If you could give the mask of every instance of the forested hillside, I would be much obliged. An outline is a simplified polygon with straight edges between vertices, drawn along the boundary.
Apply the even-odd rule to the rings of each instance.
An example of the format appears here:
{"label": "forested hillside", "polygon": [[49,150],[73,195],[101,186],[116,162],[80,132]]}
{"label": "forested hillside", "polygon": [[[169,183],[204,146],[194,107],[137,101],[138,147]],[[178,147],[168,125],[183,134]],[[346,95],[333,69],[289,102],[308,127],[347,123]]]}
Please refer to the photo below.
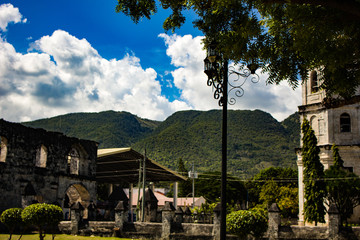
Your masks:
{"label": "forested hillside", "polygon": [[[182,158],[188,168],[194,163],[198,172],[213,171],[219,171],[221,160],[221,111],[216,109],[211,111],[186,111],[176,112],[164,121],[160,122],[140,118],[127,112],[119,112],[109,111],[97,113],[75,113],[24,123],[26,126],[39,127],[52,131],[62,132],[67,135],[96,141],[100,143],[99,148],[122,147],[132,147],[139,152],[143,152],[145,148],[149,157],[172,169],[176,170],[178,160]],[[297,113],[280,123],[269,114],[259,110],[252,111],[248,110],[228,110],[228,171],[237,176],[246,178],[254,175],[262,169],[272,166],[291,167],[296,168],[296,156],[293,150],[299,146],[299,133],[300,129],[299,118]]]}
{"label": "forested hillside", "polygon": [[[252,111],[246,110],[240,111],[228,111],[228,171],[237,176],[244,177],[249,177],[259,172],[259,170],[272,166],[291,167],[295,168],[296,164],[296,157],[294,149],[298,147],[300,126],[295,124],[298,118],[298,114],[292,115],[281,124],[269,114],[259,110]],[[140,141],[134,145],[135,149],[140,150],[147,149],[147,152],[150,157],[173,169],[180,157],[188,167],[194,162],[197,171],[199,172],[220,170],[221,158],[221,111],[214,110],[205,112],[197,111],[185,111],[175,113],[158,126],[150,136]]]}
{"label": "forested hillside", "polygon": [[43,128],[49,131],[55,131],[64,133],[66,135],[96,141],[100,144],[98,148],[128,147],[146,136],[154,130],[158,126],[160,122],[140,118],[130,113],[126,112],[104,111],[106,112],[94,113],[73,113],[46,119],[42,119],[30,122],[23,123],[24,125],[37,128]]}

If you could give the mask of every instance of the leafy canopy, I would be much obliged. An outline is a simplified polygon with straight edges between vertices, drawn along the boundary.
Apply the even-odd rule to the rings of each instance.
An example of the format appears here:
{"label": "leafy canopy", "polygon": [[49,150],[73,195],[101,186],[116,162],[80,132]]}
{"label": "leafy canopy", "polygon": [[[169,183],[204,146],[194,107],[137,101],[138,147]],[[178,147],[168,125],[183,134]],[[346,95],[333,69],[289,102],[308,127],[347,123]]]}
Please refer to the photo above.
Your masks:
{"label": "leafy canopy", "polygon": [[193,22],[194,26],[203,32],[205,36],[205,45],[216,39],[219,51],[223,53],[225,57],[237,63],[256,64],[269,74],[268,83],[278,83],[286,79],[294,87],[298,85],[298,75],[306,79],[308,69],[319,69],[323,82],[323,87],[330,92],[340,93],[342,97],[348,97],[354,94],[355,89],[360,83],[360,70],[359,66],[360,48],[360,0],[348,0],[344,2],[335,0],[320,1],[310,0],[291,0],[287,1],[269,0],[159,0],[159,7],[154,0],[119,0],[115,10],[131,17],[137,24],[142,17],[150,19],[157,11],[158,7],[173,11],[163,24],[164,29],[173,31],[182,26],[185,21],[184,11],[189,10],[195,12],[198,18]]}
{"label": "leafy canopy", "polygon": [[341,226],[343,223],[347,224],[347,219],[353,214],[353,210],[356,206],[360,205],[360,179],[356,174],[351,172],[344,168],[343,164],[344,162],[340,156],[338,147],[334,144],[332,147],[334,161],[334,165],[325,171],[325,177],[327,180],[326,185],[327,193],[327,197],[329,204],[335,204],[335,205],[339,212],[340,216]]}

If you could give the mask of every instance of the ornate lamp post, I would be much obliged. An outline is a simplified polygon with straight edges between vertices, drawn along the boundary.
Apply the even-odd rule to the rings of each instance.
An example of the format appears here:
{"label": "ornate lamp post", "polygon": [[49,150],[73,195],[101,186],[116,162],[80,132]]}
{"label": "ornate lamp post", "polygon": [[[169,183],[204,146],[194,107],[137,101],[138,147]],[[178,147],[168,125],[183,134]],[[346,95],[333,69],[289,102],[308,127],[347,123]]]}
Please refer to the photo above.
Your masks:
{"label": "ornate lamp post", "polygon": [[[207,52],[207,56],[204,60],[204,72],[208,75],[207,85],[214,87],[214,97],[222,108],[222,152],[221,175],[221,207],[220,240],[226,240],[226,194],[227,172],[227,112],[228,104],[232,105],[236,103],[236,97],[240,97],[245,93],[242,87],[248,78],[250,78],[252,82],[259,82],[259,77],[255,72],[259,65],[253,63],[248,65],[248,69],[244,69],[242,73],[235,71],[234,67],[228,67],[228,59],[224,59],[222,55],[216,50],[216,44],[213,43],[208,46]],[[228,98],[228,94],[234,90],[235,97],[233,97]]]}

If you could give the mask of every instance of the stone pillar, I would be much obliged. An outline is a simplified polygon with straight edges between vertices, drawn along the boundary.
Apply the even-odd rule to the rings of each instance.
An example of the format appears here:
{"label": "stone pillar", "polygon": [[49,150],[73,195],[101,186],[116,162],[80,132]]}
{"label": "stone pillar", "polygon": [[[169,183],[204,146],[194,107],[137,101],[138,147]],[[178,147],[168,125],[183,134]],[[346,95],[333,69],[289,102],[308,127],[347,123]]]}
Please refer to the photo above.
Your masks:
{"label": "stone pillar", "polygon": [[219,202],[216,207],[215,207],[213,211],[214,211],[213,229],[212,233],[213,237],[214,240],[220,240],[220,234],[221,216],[221,205]]}
{"label": "stone pillar", "polygon": [[89,206],[88,207],[88,220],[91,221],[95,221],[96,219],[96,205],[91,201]]}
{"label": "stone pillar", "polygon": [[178,225],[179,224],[183,223],[183,217],[184,213],[180,206],[179,206],[175,212],[175,221]]}
{"label": "stone pillar", "polygon": [[280,238],[279,237],[279,230],[281,223],[280,209],[279,208],[277,204],[278,203],[272,203],[269,209],[268,210],[269,223],[268,227],[269,239],[271,240]]}
{"label": "stone pillar", "polygon": [[171,229],[171,225],[173,218],[173,207],[172,207],[170,202],[166,202],[165,205],[164,209],[162,211],[162,239],[166,240],[170,238]]}
{"label": "stone pillar", "polygon": [[115,223],[114,230],[120,234],[121,235],[123,229],[124,223],[126,220],[127,214],[127,210],[125,206],[123,201],[119,201],[114,210],[115,210]]}
{"label": "stone pillar", "polygon": [[184,214],[185,214],[184,219],[184,223],[190,223],[194,222],[192,220],[191,211],[189,207],[186,207]]}
{"label": "stone pillar", "polygon": [[71,234],[74,235],[78,234],[79,230],[79,226],[82,219],[81,218],[81,211],[85,210],[84,209],[82,205],[78,202],[76,202],[70,207],[71,215]]}
{"label": "stone pillar", "polygon": [[329,235],[328,238],[329,240],[336,239],[340,231],[340,215],[336,206],[334,205],[336,204],[333,204],[329,207],[328,212],[329,219],[328,224],[328,231]]}

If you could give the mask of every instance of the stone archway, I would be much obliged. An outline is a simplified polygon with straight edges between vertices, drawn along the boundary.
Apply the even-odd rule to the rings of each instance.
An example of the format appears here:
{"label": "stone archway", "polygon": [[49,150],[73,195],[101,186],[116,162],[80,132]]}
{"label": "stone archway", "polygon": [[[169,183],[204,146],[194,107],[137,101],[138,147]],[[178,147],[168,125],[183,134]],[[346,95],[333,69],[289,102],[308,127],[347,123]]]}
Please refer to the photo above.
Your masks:
{"label": "stone archway", "polygon": [[[84,185],[80,184],[73,184],[68,187],[68,188],[65,193],[64,203],[64,207],[69,207],[75,203],[78,202],[84,207],[83,216],[84,219],[87,219],[88,213],[87,209],[90,204],[90,195],[88,191]],[[65,206],[65,202],[67,206]]]}

